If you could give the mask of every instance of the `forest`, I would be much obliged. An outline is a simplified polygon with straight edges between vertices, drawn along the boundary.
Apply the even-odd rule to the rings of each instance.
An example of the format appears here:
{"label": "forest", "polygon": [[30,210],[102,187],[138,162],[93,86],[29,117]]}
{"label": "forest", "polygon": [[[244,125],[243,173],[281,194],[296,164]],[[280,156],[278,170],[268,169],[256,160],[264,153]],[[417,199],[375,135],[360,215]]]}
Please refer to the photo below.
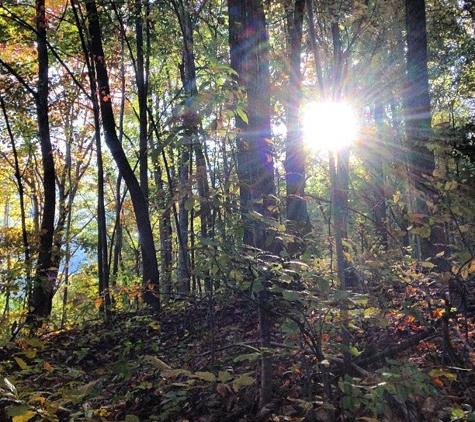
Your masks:
{"label": "forest", "polygon": [[6,188],[0,192],[0,422],[51,421],[200,422],[475,421],[475,0],[0,0],[0,183]]}

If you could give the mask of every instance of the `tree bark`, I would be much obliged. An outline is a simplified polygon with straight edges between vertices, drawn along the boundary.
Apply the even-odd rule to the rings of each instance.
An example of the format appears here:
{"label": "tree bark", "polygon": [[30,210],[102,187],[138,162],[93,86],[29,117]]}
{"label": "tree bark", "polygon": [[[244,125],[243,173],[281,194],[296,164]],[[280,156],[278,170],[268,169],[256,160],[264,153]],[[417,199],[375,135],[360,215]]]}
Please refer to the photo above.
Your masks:
{"label": "tree bark", "polygon": [[[436,193],[431,186],[431,181],[435,165],[434,152],[428,148],[431,135],[431,114],[427,60],[427,41],[425,0],[406,0],[407,63],[407,84],[404,94],[404,110],[408,156],[409,182],[415,189],[415,196],[413,206],[413,214],[430,216],[431,211],[428,206],[426,200],[436,203],[437,199]],[[441,251],[440,245],[445,241],[443,227],[432,227],[429,237],[419,236],[420,243],[419,258],[423,260],[434,256]],[[426,220],[425,224],[429,224]]]}
{"label": "tree bark", "polygon": [[135,30],[137,55],[136,62],[136,78],[139,113],[139,158],[140,184],[145,198],[148,199],[149,192],[148,179],[148,128],[147,107],[148,85],[148,70],[145,65],[144,42],[144,24],[142,0],[135,0]]}
{"label": "tree bark", "polygon": [[[376,230],[381,240],[381,245],[384,250],[387,250],[388,246],[387,213],[383,158],[377,148],[371,155],[371,167],[373,170],[374,197],[376,202],[373,206],[376,226]],[[374,118],[377,129],[377,139],[379,145],[383,145],[385,140],[384,119],[384,109],[383,104],[379,101],[377,101],[374,110]]]}
{"label": "tree bark", "polygon": [[97,8],[95,0],[87,0],[85,3],[88,14],[89,32],[91,39],[91,54],[94,59],[103,130],[106,143],[119,170],[129,190],[135,214],[142,256],[143,271],[142,275],[144,288],[144,301],[154,309],[158,309],[160,305],[158,292],[159,282],[158,266],[152,230],[149,215],[148,205],[139,183],[128,161],[116,132],[108,74],[105,62],[105,57],[102,45],[102,38]]}
{"label": "tree bark", "polygon": [[49,84],[48,75],[49,67],[46,34],[45,0],[36,0],[36,9],[37,52],[38,62],[38,86],[35,98],[36,102],[38,127],[38,134],[41,147],[43,171],[43,178],[44,200],[41,223],[38,262],[32,291],[28,303],[29,307],[27,321],[35,327],[41,326],[43,320],[51,314],[54,293],[58,269],[53,267],[53,250],[54,224],[56,203],[55,186],[55,167],[50,135],[48,93],[49,95]]}
{"label": "tree bark", "polygon": [[[306,202],[304,198],[305,180],[305,155],[301,130],[300,119],[301,91],[301,52],[302,32],[305,4],[305,0],[295,0],[294,10],[287,13],[289,68],[289,80],[286,109],[286,122],[287,128],[285,168],[286,178],[287,201],[286,205],[289,228],[290,233],[299,237],[308,233],[311,229]],[[290,249],[293,254],[298,252],[298,243],[294,242]]]}
{"label": "tree bark", "polygon": [[[228,0],[229,26],[229,37],[231,60],[231,65],[238,75],[238,83],[245,87],[247,95],[247,122],[236,115],[236,124],[237,128],[236,139],[238,151],[238,175],[240,183],[241,211],[244,223],[244,243],[262,250],[268,250],[272,241],[265,229],[265,219],[273,218],[273,211],[275,190],[274,177],[274,166],[270,122],[270,79],[268,55],[269,49],[264,12],[262,1],[248,0]],[[267,287],[268,281],[263,277],[261,281],[262,289],[258,294],[258,304],[260,335],[260,343],[263,350],[261,362],[261,381],[259,406],[260,410],[270,401],[272,394],[272,360],[266,351],[270,346],[271,320],[269,310],[269,301]],[[252,210],[262,215],[263,219],[251,216]]]}

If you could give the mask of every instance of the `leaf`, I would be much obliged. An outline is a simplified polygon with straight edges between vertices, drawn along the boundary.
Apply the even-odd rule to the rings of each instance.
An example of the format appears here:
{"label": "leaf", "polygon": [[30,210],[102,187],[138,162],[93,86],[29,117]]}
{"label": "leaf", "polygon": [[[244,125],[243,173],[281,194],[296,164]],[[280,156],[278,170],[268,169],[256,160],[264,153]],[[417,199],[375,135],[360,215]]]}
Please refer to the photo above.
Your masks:
{"label": "leaf", "polygon": [[312,410],[314,406],[313,402],[310,402],[305,400],[288,397],[286,399],[297,404],[304,410],[308,412],[308,411]]}
{"label": "leaf", "polygon": [[292,301],[299,301],[301,300],[301,296],[299,292],[294,291],[284,290],[282,293],[282,295],[285,300]]}
{"label": "leaf", "polygon": [[291,265],[297,265],[301,267],[302,268],[309,268],[309,265],[306,263],[301,261],[295,260],[290,260],[289,263]]}
{"label": "leaf", "polygon": [[195,200],[196,201],[194,197],[191,197],[186,200],[184,204],[184,207],[186,211],[190,211],[193,210],[195,204]]}
{"label": "leaf", "polygon": [[360,417],[356,419],[358,420],[362,420],[368,422],[379,422],[379,420],[377,419],[372,418],[368,417]]}
{"label": "leaf", "polygon": [[44,345],[42,341],[40,339],[36,338],[25,339],[26,344],[39,349],[42,350],[44,349]]}
{"label": "leaf", "polygon": [[457,375],[451,372],[447,371],[443,369],[437,368],[433,368],[435,369],[430,370],[429,375],[433,378],[438,378],[442,376],[448,378],[449,380],[456,381],[457,379]]}
{"label": "leaf", "polygon": [[125,418],[125,422],[140,422],[140,420],[137,416],[133,415],[126,415]]}
{"label": "leaf", "polygon": [[103,298],[101,297],[99,297],[95,299],[94,304],[96,309],[101,307],[103,303]]}
{"label": "leaf", "polygon": [[236,112],[239,117],[247,124],[249,123],[248,117],[247,114],[244,109],[243,109],[239,107],[237,109],[236,107]]}
{"label": "leaf", "polygon": [[244,361],[250,361],[255,360],[261,357],[261,353],[259,352],[253,352],[255,353],[243,354],[238,356],[233,359],[233,362],[236,363]]}
{"label": "leaf", "polygon": [[28,368],[28,364],[22,359],[18,357],[14,357],[15,360],[22,370],[26,370]]}
{"label": "leaf", "polygon": [[252,385],[255,381],[255,380],[252,376],[246,375],[241,375],[233,381],[232,386],[233,384],[233,389],[236,393],[237,392],[239,391],[241,387],[246,386]]}
{"label": "leaf", "polygon": [[223,383],[224,383],[228,381],[232,378],[232,375],[227,371],[219,371],[218,376],[218,380]]}
{"label": "leaf", "polygon": [[154,330],[159,330],[160,328],[160,323],[159,325],[158,321],[153,321],[149,323],[149,326]]}
{"label": "leaf", "polygon": [[94,380],[77,388],[77,392],[80,393],[81,396],[84,397],[88,395],[93,391],[97,384],[98,384],[99,380]]}
{"label": "leaf", "polygon": [[183,369],[163,369],[160,374],[163,378],[172,378],[172,379],[176,378],[181,375],[191,376],[190,375],[192,374],[188,371]]}
{"label": "leaf", "polygon": [[6,386],[12,393],[16,394],[17,391],[15,386],[6,378],[3,378],[3,380]]}
{"label": "leaf", "polygon": [[21,405],[19,406],[13,406],[8,408],[8,412],[7,412],[10,417],[12,417],[12,422],[26,422],[36,416],[36,412],[32,411],[27,405]]}
{"label": "leaf", "polygon": [[164,370],[172,370],[172,368],[160,359],[154,356],[148,355],[146,355],[144,359],[146,363],[148,363],[159,369]]}
{"label": "leaf", "polygon": [[197,372],[192,375],[193,379],[194,378],[200,379],[211,382],[215,382],[216,380],[216,375],[210,372]]}

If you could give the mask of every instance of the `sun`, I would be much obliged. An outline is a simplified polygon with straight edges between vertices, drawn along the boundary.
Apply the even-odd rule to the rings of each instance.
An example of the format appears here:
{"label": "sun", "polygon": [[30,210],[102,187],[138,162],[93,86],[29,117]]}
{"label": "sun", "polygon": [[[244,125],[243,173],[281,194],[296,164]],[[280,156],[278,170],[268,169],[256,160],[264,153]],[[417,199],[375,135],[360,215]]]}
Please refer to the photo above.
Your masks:
{"label": "sun", "polygon": [[303,116],[303,139],[307,147],[316,150],[336,151],[344,147],[349,146],[356,136],[357,130],[357,122],[355,114],[350,105],[346,103],[333,102],[319,103],[313,102],[307,104],[304,109]]}

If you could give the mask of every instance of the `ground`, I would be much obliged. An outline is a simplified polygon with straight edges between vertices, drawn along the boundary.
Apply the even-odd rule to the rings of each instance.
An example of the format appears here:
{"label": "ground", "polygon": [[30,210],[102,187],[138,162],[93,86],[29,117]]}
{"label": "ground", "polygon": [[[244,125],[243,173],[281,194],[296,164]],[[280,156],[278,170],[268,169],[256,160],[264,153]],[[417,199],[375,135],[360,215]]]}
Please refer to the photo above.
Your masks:
{"label": "ground", "polygon": [[[352,328],[352,341],[363,353],[354,353],[354,363],[348,374],[344,375],[338,350],[339,337],[331,331],[322,334],[317,343],[308,337],[319,333],[304,328],[291,334],[292,320],[276,319],[271,353],[274,372],[273,400],[265,407],[259,410],[260,359],[258,318],[255,303],[251,300],[227,298],[210,302],[206,300],[172,305],[158,315],[145,313],[117,313],[107,320],[90,321],[82,327],[55,332],[44,332],[36,336],[17,336],[0,348],[0,422],[51,421],[193,421],[197,422],[230,421],[319,421],[327,420],[404,421],[475,420],[475,414],[469,406],[474,404],[475,390],[473,369],[474,355],[459,325],[450,320],[443,328],[442,322],[429,330],[406,315],[393,314],[387,325],[375,324],[368,319],[369,326]],[[307,315],[307,325],[316,324],[316,316]],[[450,336],[450,351],[446,350],[444,333]],[[325,356],[318,356],[318,346]]]}

